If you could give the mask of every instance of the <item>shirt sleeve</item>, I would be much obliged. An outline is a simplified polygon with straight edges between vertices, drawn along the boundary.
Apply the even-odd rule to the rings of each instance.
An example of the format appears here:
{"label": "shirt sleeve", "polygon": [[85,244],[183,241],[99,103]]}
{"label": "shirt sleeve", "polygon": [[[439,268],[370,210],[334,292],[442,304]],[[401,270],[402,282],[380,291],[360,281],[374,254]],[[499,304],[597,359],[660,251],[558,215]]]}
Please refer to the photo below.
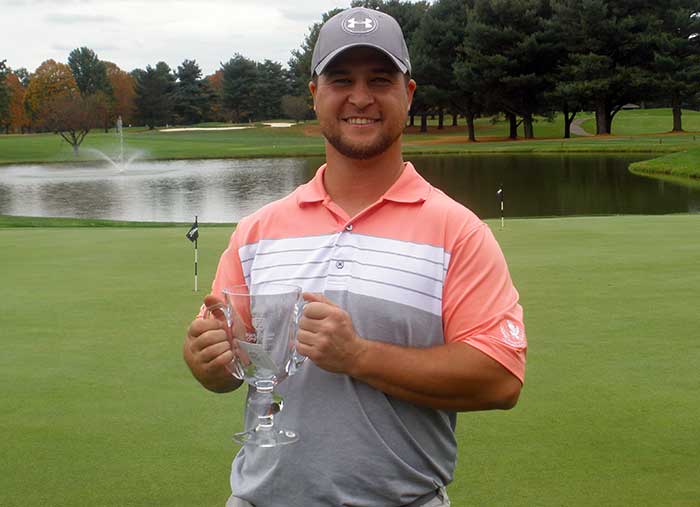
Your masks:
{"label": "shirt sleeve", "polygon": [[[232,235],[227,247],[220,257],[215,277],[212,284],[211,294],[223,298],[222,292],[224,288],[246,283],[241,262],[239,255],[239,247],[237,229]],[[197,318],[203,318],[207,308],[202,304]]]}
{"label": "shirt sleeve", "polygon": [[519,296],[513,285],[504,256],[491,231],[486,224],[480,223],[456,242],[451,252],[443,292],[443,329],[446,343],[463,342],[476,348],[501,364],[522,382],[524,381],[527,342],[523,322],[523,311],[518,302]]}

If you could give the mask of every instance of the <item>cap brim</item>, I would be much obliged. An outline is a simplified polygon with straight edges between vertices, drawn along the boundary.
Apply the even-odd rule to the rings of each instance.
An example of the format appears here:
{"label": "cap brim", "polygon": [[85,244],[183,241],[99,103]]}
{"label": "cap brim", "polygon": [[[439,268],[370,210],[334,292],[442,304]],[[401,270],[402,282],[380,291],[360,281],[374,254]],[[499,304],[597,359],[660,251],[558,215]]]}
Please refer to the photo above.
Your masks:
{"label": "cap brim", "polygon": [[357,47],[369,47],[377,50],[388,56],[400,71],[404,74],[409,73],[409,68],[391,53],[376,45],[364,42],[362,43],[348,44],[337,49],[330,53],[318,63],[312,73],[318,75],[322,73],[329,63],[343,52],[349,49]]}

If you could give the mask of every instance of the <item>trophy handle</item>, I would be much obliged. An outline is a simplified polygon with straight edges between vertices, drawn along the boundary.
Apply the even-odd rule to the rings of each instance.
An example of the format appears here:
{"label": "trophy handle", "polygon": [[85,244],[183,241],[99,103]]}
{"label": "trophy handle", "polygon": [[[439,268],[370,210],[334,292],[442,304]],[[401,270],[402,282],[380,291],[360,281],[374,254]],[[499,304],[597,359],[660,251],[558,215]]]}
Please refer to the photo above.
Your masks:
{"label": "trophy handle", "polygon": [[294,335],[292,355],[288,369],[288,373],[290,376],[297,372],[307,358],[307,357],[299,353],[296,346],[297,342],[297,336],[299,328],[299,321],[303,313],[304,308],[308,302],[300,298],[300,301],[296,304],[294,320]]}
{"label": "trophy handle", "polygon": [[232,333],[232,324],[233,326],[231,311],[229,306],[223,303],[218,303],[206,308],[204,318],[213,318],[227,322],[226,323],[225,329],[230,346],[235,355],[233,360],[228,364],[226,366],[227,371],[233,376],[239,380],[244,380],[245,371],[237,354],[234,345]]}

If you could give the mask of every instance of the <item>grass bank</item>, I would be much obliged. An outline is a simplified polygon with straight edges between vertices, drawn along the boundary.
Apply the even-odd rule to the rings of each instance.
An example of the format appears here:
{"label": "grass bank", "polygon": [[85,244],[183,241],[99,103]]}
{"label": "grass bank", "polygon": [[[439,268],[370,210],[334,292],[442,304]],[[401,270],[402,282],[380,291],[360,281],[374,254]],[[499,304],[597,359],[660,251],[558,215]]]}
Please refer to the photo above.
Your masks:
{"label": "grass bank", "polygon": [[686,151],[671,154],[650,160],[637,162],[630,165],[630,170],[634,173],[639,174],[668,176],[674,178],[691,178],[696,179],[700,185],[700,147],[696,148],[692,148]]}
{"label": "grass bank", "polygon": [[[552,121],[539,120],[534,128],[538,139],[507,141],[507,125],[503,122],[493,123],[488,119],[477,120],[477,143],[469,143],[464,125],[436,130],[436,120],[431,120],[429,132],[421,135],[418,127],[409,127],[404,138],[404,151],[408,154],[531,153],[618,153],[625,152],[663,154],[682,151],[700,144],[700,123],[700,112],[686,111],[684,117],[687,133],[668,135],[671,119],[670,110],[638,110],[619,112],[614,124],[615,136],[593,137],[575,137],[567,140],[561,139],[563,131],[562,117],[556,115]],[[240,130],[216,131],[166,132],[137,128],[125,129],[126,154],[138,153],[144,159],[184,159],[323,156],[324,144],[317,123],[310,122],[287,128],[274,128],[262,126]],[[54,163],[75,161],[70,146],[58,136],[53,134],[0,136],[0,164],[21,163]],[[115,159],[118,155],[119,141],[115,134],[94,130],[84,140],[78,161],[100,160],[99,150]],[[590,131],[595,131],[589,119],[582,125]],[[582,120],[591,116],[582,114]]]}
{"label": "grass bank", "polygon": [[[3,415],[0,419],[0,503],[7,506],[50,505],[190,506],[221,505],[227,496],[229,463],[237,448],[228,438],[242,426],[243,393],[216,396],[198,387],[181,360],[182,336],[205,291],[192,292],[192,248],[181,227],[135,227],[122,224],[87,228],[75,223],[47,222],[45,227],[11,227],[7,217],[0,231],[0,258],[4,276],[0,291],[3,352],[0,356],[0,380],[3,386]],[[456,477],[449,490],[455,505],[561,506],[620,505],[696,505],[700,492],[696,471],[700,445],[698,438],[697,369],[700,355],[694,330],[698,327],[696,287],[700,285],[696,254],[700,249],[700,220],[690,215],[508,220],[504,231],[491,223],[508,259],[525,308],[530,346],[526,384],[519,405],[511,412],[460,414],[457,430],[460,449]],[[202,227],[200,239],[200,282],[207,286],[230,233],[230,227]]]}

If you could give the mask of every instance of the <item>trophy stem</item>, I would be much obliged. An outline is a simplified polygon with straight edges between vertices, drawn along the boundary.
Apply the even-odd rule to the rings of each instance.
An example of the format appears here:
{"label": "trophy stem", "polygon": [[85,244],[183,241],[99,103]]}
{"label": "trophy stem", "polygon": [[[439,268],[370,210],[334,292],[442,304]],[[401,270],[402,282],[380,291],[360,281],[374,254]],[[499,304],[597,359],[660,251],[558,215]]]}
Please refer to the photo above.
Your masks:
{"label": "trophy stem", "polygon": [[249,431],[235,434],[233,438],[238,443],[264,447],[272,447],[294,443],[300,438],[295,431],[276,429],[273,416],[283,408],[283,399],[273,391],[274,387],[274,381],[260,380],[255,383],[256,391],[249,403],[249,407],[257,416],[257,425]]}

